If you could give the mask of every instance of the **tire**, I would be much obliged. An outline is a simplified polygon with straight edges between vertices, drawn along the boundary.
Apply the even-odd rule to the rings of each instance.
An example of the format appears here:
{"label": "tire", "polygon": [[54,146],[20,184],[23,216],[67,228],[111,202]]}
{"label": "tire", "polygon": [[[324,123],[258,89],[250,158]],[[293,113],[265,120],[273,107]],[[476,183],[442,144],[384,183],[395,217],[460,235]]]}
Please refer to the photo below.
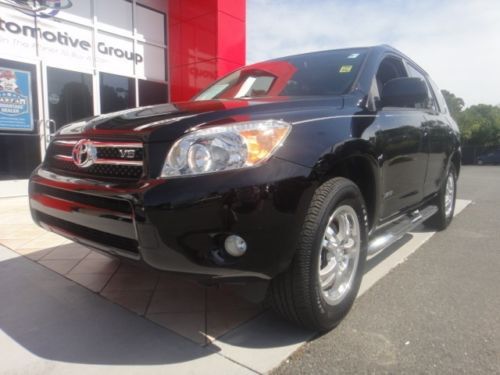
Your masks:
{"label": "tire", "polygon": [[[453,218],[456,200],[456,185],[457,177],[455,167],[451,164],[446,178],[443,182],[438,194],[432,203],[438,206],[438,211],[430,218],[425,223],[426,226],[432,229],[439,231],[446,229],[451,222]],[[448,191],[448,194],[452,194],[450,202],[451,206],[447,205],[447,191]],[[451,190],[448,190],[450,187],[452,183]]]}
{"label": "tire", "polygon": [[[316,191],[309,206],[299,238],[297,248],[291,264],[287,270],[273,279],[269,289],[270,304],[276,312],[297,325],[318,331],[325,331],[333,328],[341,321],[351,308],[360,286],[366,258],[368,232],[367,213],[363,198],[357,186],[346,178],[334,178],[322,184]],[[331,281],[332,274],[334,278],[332,286],[328,287]]]}

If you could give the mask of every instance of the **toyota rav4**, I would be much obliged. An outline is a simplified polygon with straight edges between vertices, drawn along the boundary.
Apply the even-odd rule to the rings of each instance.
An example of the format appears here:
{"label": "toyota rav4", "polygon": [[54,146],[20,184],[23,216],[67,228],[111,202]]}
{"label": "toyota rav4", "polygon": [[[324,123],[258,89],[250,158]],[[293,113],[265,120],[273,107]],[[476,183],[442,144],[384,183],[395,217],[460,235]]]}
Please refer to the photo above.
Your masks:
{"label": "toyota rav4", "polygon": [[190,101],[125,110],[69,124],[58,131],[48,149],[43,163],[33,172],[30,182],[30,202],[33,219],[41,226],[80,243],[125,258],[145,263],[159,270],[183,272],[218,281],[240,278],[269,279],[269,300],[276,311],[300,325],[319,330],[329,330],[343,318],[352,305],[360,285],[366,257],[380,251],[422,222],[438,231],[447,227],[453,216],[461,153],[458,129],[438,88],[422,68],[389,45],[308,53],[245,66],[214,83]]}

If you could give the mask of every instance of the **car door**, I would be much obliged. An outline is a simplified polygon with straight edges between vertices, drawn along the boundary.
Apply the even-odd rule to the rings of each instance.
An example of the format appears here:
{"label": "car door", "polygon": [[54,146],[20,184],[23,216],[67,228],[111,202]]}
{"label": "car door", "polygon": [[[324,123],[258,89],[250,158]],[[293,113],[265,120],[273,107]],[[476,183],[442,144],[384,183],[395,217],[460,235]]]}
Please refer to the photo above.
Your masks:
{"label": "car door", "polygon": [[[375,148],[379,163],[381,184],[380,197],[381,207],[379,207],[380,217],[382,221],[403,211],[419,203],[423,198],[423,190],[428,156],[424,148],[423,126],[426,120],[424,111],[419,108],[386,107],[378,110],[377,117],[375,121]],[[380,93],[384,85],[393,78],[407,77],[407,73],[401,58],[394,56],[388,56],[381,63],[377,72],[375,85]]]}
{"label": "car door", "polygon": [[[429,96],[427,106],[422,109],[425,120],[423,124],[424,148],[428,155],[428,161],[423,191],[424,197],[428,196],[438,191],[442,181],[446,174],[447,162],[453,146],[451,124],[449,124],[446,115],[446,107],[444,103],[444,99],[438,100],[438,95],[442,95],[437,90],[437,86],[430,81],[419,68],[408,62],[407,61],[406,66],[409,76],[419,78],[426,82]],[[444,104],[439,105],[438,101]]]}

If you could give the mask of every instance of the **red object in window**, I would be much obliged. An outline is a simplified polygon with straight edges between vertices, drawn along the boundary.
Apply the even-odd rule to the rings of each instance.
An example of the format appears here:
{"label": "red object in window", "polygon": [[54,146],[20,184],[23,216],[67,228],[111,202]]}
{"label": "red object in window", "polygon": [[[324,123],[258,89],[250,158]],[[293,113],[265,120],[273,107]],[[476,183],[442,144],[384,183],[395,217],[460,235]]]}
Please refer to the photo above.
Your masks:
{"label": "red object in window", "polygon": [[188,100],[218,78],[244,65],[246,49],[246,33],[245,29],[246,15],[246,0],[168,0],[169,29],[168,33],[170,101],[179,101]]}

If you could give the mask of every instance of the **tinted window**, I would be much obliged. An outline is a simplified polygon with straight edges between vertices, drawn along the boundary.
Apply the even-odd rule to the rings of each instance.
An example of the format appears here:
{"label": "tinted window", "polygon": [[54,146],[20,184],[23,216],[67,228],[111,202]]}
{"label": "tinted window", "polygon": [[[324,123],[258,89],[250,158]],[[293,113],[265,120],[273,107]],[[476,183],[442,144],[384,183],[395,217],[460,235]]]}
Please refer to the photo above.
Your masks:
{"label": "tinted window", "polygon": [[425,84],[427,88],[428,97],[427,102],[421,107],[430,109],[437,110],[433,94],[432,93],[427,82],[425,75],[411,65],[407,63],[407,68],[409,77],[420,78]]}
{"label": "tinted window", "polygon": [[48,67],[47,72],[48,92],[49,110],[50,118],[55,121],[56,130],[66,124],[93,115],[92,84],[92,75]]}
{"label": "tinted window", "polygon": [[143,106],[166,103],[168,102],[168,86],[162,83],[142,80],[139,80],[139,105]]}
{"label": "tinted window", "polygon": [[406,77],[407,76],[402,60],[391,56],[384,59],[381,63],[377,71],[375,78],[376,84],[376,88],[378,91],[379,98],[381,93],[385,84],[389,81],[396,78]]}
{"label": "tinted window", "polygon": [[105,73],[100,73],[100,91],[101,113],[107,113],[135,107],[135,84],[134,79],[122,76]]}
{"label": "tinted window", "polygon": [[440,90],[433,80],[429,77],[427,77],[430,84],[435,97],[438,103],[439,109],[441,113],[448,113],[448,110],[446,102]]}
{"label": "tinted window", "polygon": [[26,179],[40,162],[40,145],[38,109],[38,105],[36,71],[35,65],[22,63],[0,59],[0,70],[6,70],[13,69],[31,73],[31,91],[32,99],[31,108],[33,115],[33,131],[29,131],[21,132],[12,130],[0,130],[0,180],[17,179]]}
{"label": "tinted window", "polygon": [[242,98],[284,96],[322,96],[343,94],[349,90],[353,83],[365,58],[366,53],[364,49],[358,50],[340,50],[295,56],[256,64],[245,67],[221,79],[198,95],[194,100],[203,100],[221,98]]}

